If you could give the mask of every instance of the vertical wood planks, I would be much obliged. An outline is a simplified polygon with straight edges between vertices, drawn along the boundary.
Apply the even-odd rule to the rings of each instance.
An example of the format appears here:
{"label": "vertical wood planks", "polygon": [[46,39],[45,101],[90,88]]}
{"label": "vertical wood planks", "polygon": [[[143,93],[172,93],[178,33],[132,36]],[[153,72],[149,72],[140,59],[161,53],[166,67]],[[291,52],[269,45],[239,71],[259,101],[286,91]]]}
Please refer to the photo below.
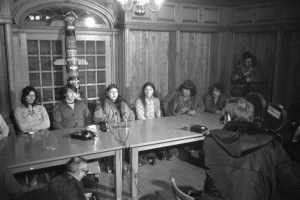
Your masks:
{"label": "vertical wood planks", "polygon": [[126,84],[128,86],[129,94],[131,95],[126,94],[127,99],[131,104],[135,101],[140,94],[142,85],[148,81],[153,82],[159,92],[165,95],[168,89],[168,67],[169,38],[169,32],[139,31],[131,30],[129,33],[127,52],[129,56],[128,57],[128,65],[126,69],[127,73]]}

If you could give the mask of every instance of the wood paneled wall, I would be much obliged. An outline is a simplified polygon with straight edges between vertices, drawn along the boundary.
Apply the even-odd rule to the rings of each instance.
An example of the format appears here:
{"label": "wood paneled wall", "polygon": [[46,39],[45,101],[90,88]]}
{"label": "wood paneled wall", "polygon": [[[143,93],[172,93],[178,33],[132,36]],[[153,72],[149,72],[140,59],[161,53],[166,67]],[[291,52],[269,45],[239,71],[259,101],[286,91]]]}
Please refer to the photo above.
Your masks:
{"label": "wood paneled wall", "polygon": [[127,55],[126,76],[126,86],[125,96],[132,104],[139,95],[142,86],[145,82],[150,81],[154,83],[160,93],[164,96],[170,91],[176,88],[186,79],[191,79],[196,84],[199,94],[203,95],[214,82],[224,82],[226,89],[225,94],[230,97],[230,91],[232,87],[230,80],[231,74],[235,65],[239,60],[243,52],[249,51],[256,56],[264,75],[264,82],[262,86],[261,91],[268,102],[270,102],[272,95],[273,80],[275,69],[275,61],[277,32],[247,33],[222,32],[211,33],[179,32],[139,31],[135,30],[128,33]]}
{"label": "wood paneled wall", "polygon": [[127,36],[126,51],[125,49],[127,55],[125,72],[126,76],[125,75],[126,86],[124,96],[130,103],[133,103],[140,94],[142,85],[149,81],[154,83],[158,90],[163,95],[167,93],[168,89],[168,66],[169,36],[169,32],[136,31],[130,31]]}
{"label": "wood paneled wall", "polygon": [[227,90],[227,95],[229,95],[232,85],[230,81],[230,77],[232,72],[235,65],[240,59],[243,52],[248,51],[257,56],[258,66],[262,68],[263,75],[264,77],[264,81],[262,85],[261,92],[266,99],[267,102],[270,102],[272,96],[272,92],[273,80],[275,68],[275,62],[276,46],[277,32],[266,32],[256,33],[250,32],[252,33],[236,33],[228,34],[222,39],[223,44],[222,47],[221,60],[226,61],[221,64],[228,65],[222,67],[226,69],[225,78],[225,83]]}
{"label": "wood paneled wall", "polygon": [[274,78],[273,95],[273,100],[274,102],[283,104],[289,113],[290,117],[300,120],[300,58],[300,32],[295,31],[287,32],[280,31],[278,35],[278,50],[275,62],[276,62],[276,70]]}
{"label": "wood paneled wall", "polygon": [[[7,56],[6,51],[6,46],[5,37],[0,37],[0,111],[2,115],[5,119],[7,121],[9,117],[10,110],[9,97],[9,91],[7,66],[7,62],[6,57]],[[0,36],[4,36],[5,34],[5,26],[0,24]]]}

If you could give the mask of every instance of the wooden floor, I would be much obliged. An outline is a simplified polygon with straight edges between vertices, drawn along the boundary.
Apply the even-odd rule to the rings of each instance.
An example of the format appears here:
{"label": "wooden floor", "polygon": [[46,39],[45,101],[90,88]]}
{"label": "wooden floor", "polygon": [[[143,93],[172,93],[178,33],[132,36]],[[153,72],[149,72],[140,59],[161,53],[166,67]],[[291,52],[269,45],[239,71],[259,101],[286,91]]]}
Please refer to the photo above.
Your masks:
{"label": "wooden floor", "polygon": [[[143,200],[171,200],[175,199],[171,185],[171,178],[174,177],[176,181],[179,188],[186,192],[192,189],[200,190],[203,186],[203,182],[205,177],[205,173],[203,169],[187,162],[183,161],[178,158],[175,158],[170,161],[163,161],[157,160],[155,165],[144,165],[139,167],[138,178],[138,199]],[[101,198],[106,199],[114,199],[114,195],[113,190],[114,186],[114,178],[113,174],[102,173],[100,177],[100,182],[96,190]],[[123,190],[122,199],[126,200],[130,199],[130,185],[129,174],[123,178]]]}
{"label": "wooden floor", "polygon": [[[188,162],[182,160],[178,158],[174,158],[170,161],[165,160],[163,161],[156,159],[156,165],[151,165],[147,164],[139,167],[138,176],[138,183],[137,187],[139,200],[171,200],[175,199],[171,185],[171,178],[174,177],[176,181],[179,188],[186,192],[192,189],[200,190],[203,186],[203,182],[205,177],[205,173],[203,169]],[[109,174],[102,172],[99,178],[99,183],[96,189],[87,189],[92,192],[97,192],[102,200],[114,200],[114,174]],[[130,190],[130,185],[129,172],[123,177],[123,181],[122,192],[123,190],[122,199],[127,200],[131,199]],[[30,190],[38,188],[46,188],[48,184],[42,183],[41,180],[36,187],[32,188],[25,187],[23,183],[24,190]]]}

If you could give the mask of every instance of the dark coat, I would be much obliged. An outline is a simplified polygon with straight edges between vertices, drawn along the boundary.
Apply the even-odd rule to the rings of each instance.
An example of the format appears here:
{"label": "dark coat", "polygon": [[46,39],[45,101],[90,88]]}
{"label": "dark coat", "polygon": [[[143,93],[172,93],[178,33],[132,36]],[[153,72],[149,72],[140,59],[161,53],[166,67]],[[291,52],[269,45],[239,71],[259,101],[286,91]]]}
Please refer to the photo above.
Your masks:
{"label": "dark coat", "polygon": [[58,200],[86,200],[86,198],[84,194],[83,186],[82,185],[79,181],[69,174],[65,172],[61,175],[56,176],[51,182],[49,188],[49,193],[53,196]]}
{"label": "dark coat", "polygon": [[206,176],[203,199],[219,199],[242,200],[274,200],[279,199],[279,193],[282,192],[286,199],[299,199],[300,186],[298,181],[292,173],[291,160],[285,152],[280,143],[275,140],[273,136],[262,132],[251,123],[245,122],[228,122],[223,129],[217,130],[212,130],[210,135],[205,138],[204,143],[204,153]]}

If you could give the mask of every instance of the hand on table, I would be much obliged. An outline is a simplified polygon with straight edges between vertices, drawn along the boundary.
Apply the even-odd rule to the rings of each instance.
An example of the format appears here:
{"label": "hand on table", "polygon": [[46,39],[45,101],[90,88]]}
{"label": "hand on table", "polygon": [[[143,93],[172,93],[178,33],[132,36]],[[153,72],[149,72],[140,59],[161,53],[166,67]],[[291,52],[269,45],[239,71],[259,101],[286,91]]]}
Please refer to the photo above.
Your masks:
{"label": "hand on table", "polygon": [[187,112],[187,115],[191,116],[195,116],[196,115],[196,111],[195,110],[191,110]]}

